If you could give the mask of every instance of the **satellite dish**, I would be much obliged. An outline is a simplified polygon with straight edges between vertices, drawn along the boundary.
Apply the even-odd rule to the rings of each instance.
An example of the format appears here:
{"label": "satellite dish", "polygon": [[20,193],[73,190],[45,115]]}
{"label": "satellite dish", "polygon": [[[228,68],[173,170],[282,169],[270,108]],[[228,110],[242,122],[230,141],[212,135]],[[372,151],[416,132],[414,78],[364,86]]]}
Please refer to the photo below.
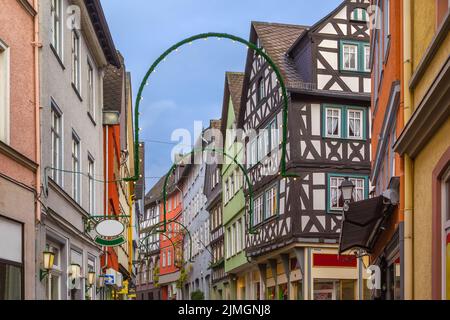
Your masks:
{"label": "satellite dish", "polygon": [[125,227],[122,223],[116,220],[104,220],[102,221],[96,225],[95,229],[98,234],[103,237],[116,237],[120,235],[124,232]]}

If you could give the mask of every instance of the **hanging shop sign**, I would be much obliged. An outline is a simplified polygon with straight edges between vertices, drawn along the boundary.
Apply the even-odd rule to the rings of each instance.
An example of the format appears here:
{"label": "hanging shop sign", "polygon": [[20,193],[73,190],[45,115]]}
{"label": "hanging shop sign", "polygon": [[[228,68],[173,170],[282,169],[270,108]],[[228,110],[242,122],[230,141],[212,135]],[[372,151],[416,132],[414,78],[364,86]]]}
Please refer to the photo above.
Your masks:
{"label": "hanging shop sign", "polygon": [[124,235],[125,229],[125,225],[120,221],[115,219],[122,218],[129,218],[129,216],[92,216],[85,220],[85,232],[89,233],[94,230],[96,234],[94,240],[99,245],[107,247],[113,247],[118,246],[126,242]]}

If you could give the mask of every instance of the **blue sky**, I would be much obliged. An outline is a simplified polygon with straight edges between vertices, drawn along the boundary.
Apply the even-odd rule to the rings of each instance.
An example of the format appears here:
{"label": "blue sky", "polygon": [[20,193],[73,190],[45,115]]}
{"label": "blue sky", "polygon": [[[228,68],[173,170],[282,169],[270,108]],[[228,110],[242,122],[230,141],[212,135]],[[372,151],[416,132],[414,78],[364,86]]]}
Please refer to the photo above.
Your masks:
{"label": "blue sky", "polygon": [[[249,39],[250,21],[260,21],[311,25],[337,7],[342,0],[161,0],[101,0],[117,48],[125,57],[127,68],[132,74],[134,96],[146,72],[155,59],[168,48],[180,40],[199,33],[208,32],[223,32]],[[223,96],[225,71],[244,71],[247,48],[239,44],[226,40],[209,39],[208,41],[200,40],[184,47],[171,55],[167,59],[150,78],[150,85],[145,88],[140,109],[141,138],[146,144],[146,162],[147,192],[158,179],[154,178],[164,175],[171,166],[170,156],[173,145],[153,142],[152,141],[170,142],[173,130],[184,127],[193,133],[194,121],[203,121],[204,127],[208,126],[210,119],[220,118]]]}

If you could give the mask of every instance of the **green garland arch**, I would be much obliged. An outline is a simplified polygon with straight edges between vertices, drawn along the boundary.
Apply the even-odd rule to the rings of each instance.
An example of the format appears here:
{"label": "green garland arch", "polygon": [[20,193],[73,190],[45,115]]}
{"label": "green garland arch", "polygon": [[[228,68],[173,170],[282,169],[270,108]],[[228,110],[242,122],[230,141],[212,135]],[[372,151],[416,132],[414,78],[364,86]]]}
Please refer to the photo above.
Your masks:
{"label": "green garland arch", "polygon": [[[296,175],[286,173],[287,138],[288,97],[286,87],[281,73],[279,69],[270,57],[261,49],[254,44],[240,37],[225,33],[220,33],[210,32],[208,33],[203,33],[192,36],[181,41],[172,46],[168,49],[156,59],[147,72],[141,83],[137,94],[135,110],[135,142],[134,146],[135,160],[135,173],[133,177],[124,178],[124,181],[138,181],[141,177],[140,171],[139,144],[139,109],[143,91],[151,74],[155,71],[156,67],[171,53],[183,45],[191,43],[197,40],[210,38],[229,39],[240,43],[253,50],[259,55],[263,57],[275,73],[282,91],[283,107],[282,117],[283,119],[281,167],[280,174],[283,177],[291,177]],[[169,176],[175,169],[177,165],[175,163],[166,175],[163,194],[164,202],[164,229],[157,232],[166,232],[166,188]],[[250,218],[253,222],[253,197],[251,185],[246,170],[242,165],[237,163],[235,159],[232,159],[238,164],[245,175],[249,186],[250,201],[249,210]],[[249,230],[250,233],[255,233],[253,229],[253,224],[251,221]],[[223,153],[225,156],[229,156]]]}

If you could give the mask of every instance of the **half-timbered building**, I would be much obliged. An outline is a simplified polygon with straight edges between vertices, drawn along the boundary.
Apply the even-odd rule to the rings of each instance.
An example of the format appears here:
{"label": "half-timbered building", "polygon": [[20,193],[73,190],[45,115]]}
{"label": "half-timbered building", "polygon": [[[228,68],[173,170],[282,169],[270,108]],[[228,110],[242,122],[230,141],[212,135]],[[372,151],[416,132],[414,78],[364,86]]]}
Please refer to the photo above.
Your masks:
{"label": "half-timbered building", "polygon": [[[220,151],[220,146],[216,145],[216,142],[220,144],[216,137],[218,135],[211,131],[205,138],[208,142],[206,153],[208,157],[211,152],[211,160],[206,163],[205,179],[204,186],[204,193],[207,200],[205,209],[209,212],[211,257],[210,261],[211,275],[211,291],[210,298],[213,300],[223,300],[224,296],[224,285],[228,282],[225,271],[224,258],[224,230],[223,225],[222,190],[221,167],[222,162],[213,160],[223,158],[221,155],[217,158],[218,152],[212,152],[216,147]],[[220,135],[221,120],[212,120],[209,127],[218,131]]]}
{"label": "half-timbered building", "polygon": [[[363,298],[362,265],[353,255],[338,256],[338,242],[341,225],[342,204],[339,186],[347,176],[355,185],[354,200],[367,199],[369,191],[370,157],[370,120],[369,116],[371,80],[369,62],[369,32],[367,24],[367,0],[345,1],[332,12],[311,27],[271,23],[252,22],[250,41],[266,52],[280,70],[287,88],[289,101],[287,124],[288,134],[286,168],[293,177],[285,178],[280,175],[280,168],[283,121],[280,85],[275,73],[264,59],[250,49],[248,53],[238,126],[246,132],[246,163],[253,189],[253,216],[247,215],[247,228],[254,232],[247,234],[247,256],[257,268],[257,272],[252,276],[256,294],[252,298],[269,299],[350,299]],[[249,189],[246,185],[247,209],[249,198]]]}

